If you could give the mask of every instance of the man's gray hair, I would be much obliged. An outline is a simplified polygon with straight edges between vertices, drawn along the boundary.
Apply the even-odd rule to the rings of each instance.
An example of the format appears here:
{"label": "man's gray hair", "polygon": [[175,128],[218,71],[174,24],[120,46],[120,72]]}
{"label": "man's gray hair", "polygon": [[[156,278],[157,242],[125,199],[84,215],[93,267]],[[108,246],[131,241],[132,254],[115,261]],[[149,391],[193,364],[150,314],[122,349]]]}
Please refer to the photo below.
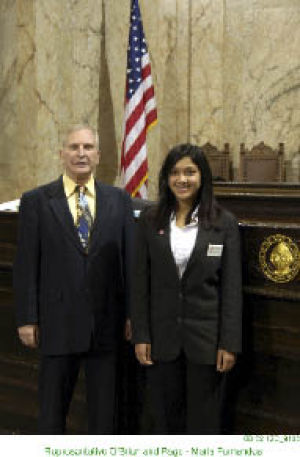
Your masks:
{"label": "man's gray hair", "polygon": [[61,133],[60,144],[64,147],[66,146],[69,135],[80,130],[89,130],[93,135],[95,140],[95,144],[98,151],[99,149],[99,138],[98,131],[92,127],[87,124],[73,124],[69,126]]}

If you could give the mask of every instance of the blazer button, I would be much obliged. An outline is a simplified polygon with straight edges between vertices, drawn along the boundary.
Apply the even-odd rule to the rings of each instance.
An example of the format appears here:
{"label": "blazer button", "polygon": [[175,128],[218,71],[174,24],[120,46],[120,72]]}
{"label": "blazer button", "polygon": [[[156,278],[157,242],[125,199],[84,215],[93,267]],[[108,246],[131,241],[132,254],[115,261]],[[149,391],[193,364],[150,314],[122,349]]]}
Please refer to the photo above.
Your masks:
{"label": "blazer button", "polygon": [[179,299],[182,300],[183,299],[183,295],[182,292],[179,292]]}
{"label": "blazer button", "polygon": [[178,316],[180,317],[177,317],[177,322],[178,324],[182,324],[183,320],[182,317]]}

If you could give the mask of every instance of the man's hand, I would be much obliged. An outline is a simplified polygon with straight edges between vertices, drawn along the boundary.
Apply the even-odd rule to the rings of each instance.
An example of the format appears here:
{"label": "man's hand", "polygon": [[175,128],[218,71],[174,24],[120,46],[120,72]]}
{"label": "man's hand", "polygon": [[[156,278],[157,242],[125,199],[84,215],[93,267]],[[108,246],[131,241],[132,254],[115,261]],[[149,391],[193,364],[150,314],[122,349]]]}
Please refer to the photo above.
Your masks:
{"label": "man's hand", "polygon": [[135,353],[138,360],[142,365],[153,365],[153,361],[151,359],[151,344],[147,343],[138,343],[140,344],[135,344]]}
{"label": "man's hand", "polygon": [[236,361],[236,355],[223,349],[219,349],[217,352],[217,362],[216,364],[218,373],[219,372],[224,372],[228,371],[232,369]]}
{"label": "man's hand", "polygon": [[29,324],[31,325],[26,325],[19,327],[18,328],[18,334],[20,339],[25,346],[32,348],[37,348],[39,343],[39,328],[37,324]]}

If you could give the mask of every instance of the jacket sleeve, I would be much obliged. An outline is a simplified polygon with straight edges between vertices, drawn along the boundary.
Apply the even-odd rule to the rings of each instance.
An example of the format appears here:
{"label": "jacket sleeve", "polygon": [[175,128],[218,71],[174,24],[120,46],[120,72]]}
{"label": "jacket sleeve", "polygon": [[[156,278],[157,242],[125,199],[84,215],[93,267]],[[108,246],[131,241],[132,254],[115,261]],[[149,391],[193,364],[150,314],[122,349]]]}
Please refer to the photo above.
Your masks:
{"label": "jacket sleeve", "polygon": [[225,238],[223,250],[221,274],[221,312],[220,331],[219,348],[224,349],[230,352],[241,352],[242,346],[242,280],[241,269],[240,238],[238,223],[232,215],[227,213],[228,217],[225,229]]}
{"label": "jacket sleeve", "polygon": [[27,193],[22,196],[19,213],[18,226],[18,233],[17,250],[14,264],[13,275],[14,291],[16,310],[16,322],[18,327],[24,325],[38,323],[38,316],[39,274],[40,252],[39,224],[37,211],[32,193]]}
{"label": "jacket sleeve", "polygon": [[140,343],[151,343],[150,328],[150,265],[149,250],[147,240],[147,220],[143,211],[137,223],[136,232],[133,270],[133,283],[132,292],[131,311],[132,333],[133,333],[132,340],[133,344]]}

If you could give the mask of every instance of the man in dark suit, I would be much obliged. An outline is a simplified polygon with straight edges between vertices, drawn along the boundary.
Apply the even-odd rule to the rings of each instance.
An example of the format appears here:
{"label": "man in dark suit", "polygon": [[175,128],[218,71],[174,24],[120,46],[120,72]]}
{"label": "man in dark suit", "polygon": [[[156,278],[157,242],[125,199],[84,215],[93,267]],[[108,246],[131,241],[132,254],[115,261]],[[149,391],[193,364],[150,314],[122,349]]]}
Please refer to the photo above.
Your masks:
{"label": "man in dark suit", "polygon": [[39,432],[45,434],[59,434],[65,431],[66,418],[81,363],[84,363],[86,377],[89,433],[97,434],[114,433],[115,412],[116,358],[118,344],[123,334],[127,303],[129,299],[129,277],[133,230],[133,215],[129,196],[122,190],[97,182],[93,176],[100,157],[97,134],[88,126],[73,126],[66,135],[60,155],[65,169],[64,174],[57,180],[23,194],[20,205],[18,246],[14,270],[14,279],[18,332],[22,343],[31,348],[41,347],[41,359],[39,389],[40,404],[39,421]]}

